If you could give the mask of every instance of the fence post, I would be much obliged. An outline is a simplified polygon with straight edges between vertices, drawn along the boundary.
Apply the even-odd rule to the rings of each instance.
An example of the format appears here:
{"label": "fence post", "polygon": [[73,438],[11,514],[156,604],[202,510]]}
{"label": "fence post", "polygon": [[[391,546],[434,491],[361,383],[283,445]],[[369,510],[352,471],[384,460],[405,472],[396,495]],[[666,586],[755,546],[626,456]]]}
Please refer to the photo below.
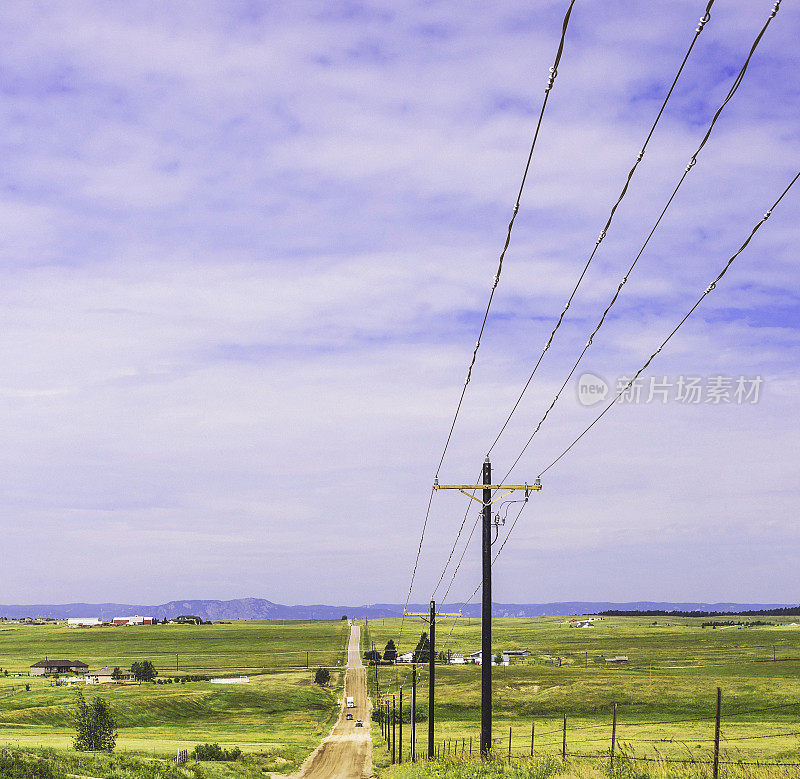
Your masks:
{"label": "fence post", "polygon": [[535,723],[532,723],[531,730],[531,757],[533,757],[534,753],[534,747],[535,727]]}
{"label": "fence post", "polygon": [[567,731],[567,718],[566,713],[563,718],[563,727],[562,750],[562,760],[565,760],[566,756]]}
{"label": "fence post", "polygon": [[615,747],[616,735],[617,713],[617,704],[614,702],[613,709],[612,734],[611,744],[610,759],[610,766],[613,770],[614,760]]}
{"label": "fence post", "polygon": [[472,737],[470,737],[469,744],[469,755],[471,758],[472,752]]}
{"label": "fence post", "polygon": [[512,729],[513,728],[509,727],[508,751],[508,756],[509,762],[511,761],[511,757],[512,735]]}
{"label": "fence post", "polygon": [[714,750],[713,775],[714,779],[718,779],[719,753],[720,727],[721,715],[721,699],[722,695],[720,686],[717,689],[716,710],[715,727]]}

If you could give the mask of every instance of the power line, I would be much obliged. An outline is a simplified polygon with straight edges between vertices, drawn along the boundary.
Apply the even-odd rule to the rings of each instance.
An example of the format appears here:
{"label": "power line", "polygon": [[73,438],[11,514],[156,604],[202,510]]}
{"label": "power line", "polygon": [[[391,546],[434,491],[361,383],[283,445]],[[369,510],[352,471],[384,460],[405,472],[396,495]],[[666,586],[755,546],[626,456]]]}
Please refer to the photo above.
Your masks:
{"label": "power line", "polygon": [[696,164],[698,156],[707,143],[718,120],[726,106],[737,92],[747,70],[754,53],[772,20],[779,10],[780,0],[776,1],[768,17],[754,41],[746,58],[727,95],[715,113],[698,147],[691,156],[689,161],[666,203],[633,261],[624,275],[601,317],[567,376],[527,441],[507,472],[505,479],[517,465],[559,399],[564,389],[586,353],[591,346],[595,337],[604,323],[609,312],[616,302],[623,288],[660,224],[686,178]]}
{"label": "power line", "polygon": [[570,295],[546,343],[516,401],[486,454],[491,453],[517,410],[533,379],[546,353],[550,348],[568,310],[600,246],[607,234],[618,208],[626,194],[632,179],[644,156],[645,152],[699,36],[710,19],[710,12],[715,0],[709,0],[704,13],[699,22],[694,35],[646,137],[644,143],[628,173],[621,191],[618,196]]}
{"label": "power line", "polygon": [[[694,304],[636,373],[603,410],[550,464],[539,473],[540,478],[566,455],[613,406],[616,402],[633,384],[700,305],[707,295],[716,289],[716,285],[725,275],[733,263],[749,244],[756,233],[771,215],[773,211],[780,203],[800,176],[800,170],[791,180],[775,201],[751,230],[748,236],[735,253],[731,256],[715,278]],[[508,532],[493,560],[492,565],[496,561],[506,544],[527,504],[523,503]],[[467,605],[480,589],[480,583],[461,608]]]}
{"label": "power line", "polygon": [[[575,0],[571,0],[563,19],[561,34],[553,65],[549,70],[549,75],[545,89],[545,93],[511,218],[508,225],[505,242],[500,254],[498,265],[479,331],[478,336],[467,371],[466,377],[436,470],[434,480],[438,479],[439,473],[451,441],[454,429],[463,404],[465,394],[471,378],[495,293],[501,276],[505,255],[510,243],[511,235],[520,206],[521,199],[532,162],[535,149],[549,97],[558,73],[558,69],[564,49],[566,34]],[[434,490],[432,489],[429,499],[404,609],[405,613],[411,596],[425,534],[430,515]],[[401,636],[404,623],[403,616],[400,631]]]}
{"label": "power line", "polygon": [[752,229],[749,235],[739,248],[729,259],[717,276],[656,350],[652,354],[626,385],[603,410],[549,465],[541,471],[540,476],[544,474],[565,456],[613,406],[620,397],[632,386],[634,382],[649,365],[710,293],[715,290],[717,284],[725,275],[733,263],[749,244],[755,234],[770,216],[772,212],[779,204],[800,176],[800,172],[798,172],[768,210]]}

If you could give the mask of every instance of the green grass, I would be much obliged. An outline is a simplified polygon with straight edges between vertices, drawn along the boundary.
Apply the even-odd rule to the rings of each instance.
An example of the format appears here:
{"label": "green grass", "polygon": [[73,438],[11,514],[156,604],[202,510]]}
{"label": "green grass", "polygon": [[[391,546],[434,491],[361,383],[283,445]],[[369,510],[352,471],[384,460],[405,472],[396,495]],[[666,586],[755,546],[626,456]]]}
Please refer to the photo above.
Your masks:
{"label": "green grass", "polygon": [[237,621],[230,624],[195,625],[165,625],[125,627],[69,628],[64,625],[50,626],[5,625],[0,628],[0,667],[14,673],[28,674],[30,665],[45,658],[82,660],[92,668],[107,666],[129,667],[135,660],[150,659],[160,672],[194,673],[247,672],[272,668],[304,667],[307,650],[310,666],[343,664],[347,625],[345,620],[292,622]]}
{"label": "green grass", "polygon": [[[262,776],[262,769],[287,773],[296,768],[329,731],[338,711],[344,675],[334,670],[328,689],[311,683],[315,665],[343,666],[348,633],[346,621],[329,622],[279,623],[250,622],[208,626],[165,626],[79,630],[62,627],[6,627],[0,631],[0,667],[11,670],[10,676],[0,675],[0,745],[34,755],[45,749],[53,750],[47,758],[53,764],[74,764],[72,715],[79,689],[90,703],[92,696],[101,695],[109,702],[118,724],[117,757],[113,767],[98,756],[91,776],[136,776],[129,767],[121,774],[120,760],[165,759],[199,743],[216,742],[227,748],[238,745],[245,753],[245,759],[236,764],[203,764],[203,776]],[[201,682],[56,687],[50,678],[14,676],[42,657],[80,659],[94,667],[104,665],[128,667],[133,660],[151,659],[160,669],[160,676],[176,674],[165,659],[167,650],[179,651],[181,672],[227,675],[249,674],[250,684],[223,685]],[[293,669],[288,666],[305,664],[305,648],[310,649],[310,669]]]}
{"label": "green grass", "polygon": [[[633,747],[638,755],[708,758],[712,747],[716,688],[723,688],[722,749],[725,759],[798,761],[799,736],[761,736],[800,731],[800,627],[774,626],[723,629],[701,628],[702,619],[610,618],[591,629],[569,628],[565,618],[496,619],[493,633],[495,650],[528,647],[533,655],[517,665],[494,668],[493,734],[498,741],[495,748],[506,754],[510,728],[514,755],[529,754],[531,727],[536,726],[536,754],[559,755],[563,714],[568,716],[568,752],[601,755],[609,750],[613,704],[618,704],[618,740]],[[476,752],[480,727],[480,666],[437,666],[437,740],[468,747],[470,737]],[[398,620],[370,621],[370,637],[381,650],[391,636],[403,652],[412,649],[425,625],[407,621],[400,641]],[[446,647],[465,654],[480,648],[480,621],[458,621]],[[379,668],[381,689],[394,691],[404,682],[408,702],[409,667]],[[628,655],[629,666],[607,668],[603,657]],[[437,647],[444,646],[452,624],[446,622],[437,629]],[[420,699],[427,701],[427,668],[422,668]],[[427,729],[418,725],[418,744],[425,750]],[[659,724],[664,719],[697,721]],[[765,618],[770,621],[787,623],[793,620]]]}

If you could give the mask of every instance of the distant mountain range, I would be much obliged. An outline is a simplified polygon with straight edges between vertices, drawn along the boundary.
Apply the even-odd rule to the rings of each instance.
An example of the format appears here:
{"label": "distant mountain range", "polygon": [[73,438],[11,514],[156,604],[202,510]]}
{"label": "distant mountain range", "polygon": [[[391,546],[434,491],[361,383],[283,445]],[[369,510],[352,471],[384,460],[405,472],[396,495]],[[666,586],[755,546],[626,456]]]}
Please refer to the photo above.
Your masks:
{"label": "distant mountain range", "polygon": [[[95,604],[77,603],[54,605],[37,604],[29,605],[0,605],[0,617],[15,619],[27,617],[67,618],[72,617],[97,617],[109,621],[115,617],[136,615],[153,616],[159,619],[170,618],[185,614],[195,615],[207,620],[253,619],[268,620],[340,619],[344,615],[351,617],[386,618],[402,616],[403,604],[371,604],[355,606],[308,605],[288,606],[257,598],[243,598],[231,600],[179,600],[157,605],[106,603]],[[611,610],[632,611],[695,611],[732,613],[785,607],[790,604],[715,603],[631,602],[586,602],[577,601],[540,604],[493,604],[494,617],[525,617],[588,614]],[[471,604],[463,609],[464,616],[480,617],[481,604]],[[439,610],[450,612],[459,610],[461,603],[439,604]],[[429,604],[409,604],[408,610],[417,612],[429,610]]]}

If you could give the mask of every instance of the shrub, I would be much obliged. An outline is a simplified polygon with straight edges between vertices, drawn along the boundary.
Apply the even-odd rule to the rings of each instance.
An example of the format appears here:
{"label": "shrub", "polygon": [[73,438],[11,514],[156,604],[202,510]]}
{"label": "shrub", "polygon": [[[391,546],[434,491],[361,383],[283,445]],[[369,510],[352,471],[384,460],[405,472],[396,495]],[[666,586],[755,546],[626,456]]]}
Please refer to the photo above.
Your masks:
{"label": "shrub", "polygon": [[196,760],[215,761],[235,761],[243,754],[237,746],[229,750],[223,749],[218,743],[208,744],[197,745],[191,753],[191,757]]}
{"label": "shrub", "polygon": [[315,671],[314,680],[315,684],[323,685],[327,685],[330,681],[331,676],[329,670],[325,668],[320,668]]}

